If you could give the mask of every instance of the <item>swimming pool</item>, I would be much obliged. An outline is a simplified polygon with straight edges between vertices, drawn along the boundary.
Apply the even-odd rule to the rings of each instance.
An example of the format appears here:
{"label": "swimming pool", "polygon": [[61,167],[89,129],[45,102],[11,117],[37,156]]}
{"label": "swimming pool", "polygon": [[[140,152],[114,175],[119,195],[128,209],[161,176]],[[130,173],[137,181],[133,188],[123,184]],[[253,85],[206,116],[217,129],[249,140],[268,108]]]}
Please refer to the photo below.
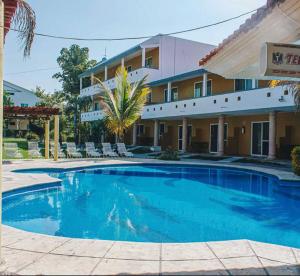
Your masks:
{"label": "swimming pool", "polygon": [[[146,242],[189,242],[214,241],[238,239],[248,239],[296,247],[300,247],[300,185],[282,182],[273,176],[248,170],[200,166],[174,165],[123,165],[62,171],[46,171],[49,175],[59,178],[62,182],[49,185],[40,185],[4,193],[3,198],[3,224],[33,232],[64,237]],[[44,172],[31,170],[30,172]]]}

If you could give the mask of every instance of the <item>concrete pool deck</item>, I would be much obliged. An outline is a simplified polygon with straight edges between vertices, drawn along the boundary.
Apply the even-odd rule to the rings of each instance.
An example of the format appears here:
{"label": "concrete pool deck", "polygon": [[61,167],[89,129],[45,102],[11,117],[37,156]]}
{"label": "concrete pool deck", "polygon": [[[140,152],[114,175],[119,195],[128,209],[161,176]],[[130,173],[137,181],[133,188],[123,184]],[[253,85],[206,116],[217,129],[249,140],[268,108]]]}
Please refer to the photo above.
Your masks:
{"label": "concrete pool deck", "polygon": [[[2,225],[2,256],[5,263],[1,267],[2,273],[23,275],[60,274],[92,275],[131,274],[149,274],[153,275],[176,274],[210,274],[233,275],[237,274],[260,275],[300,275],[300,249],[246,240],[194,243],[144,243],[64,238],[44,235],[27,232]],[[62,160],[58,162],[47,160],[39,160],[27,161],[17,160],[3,166],[3,191],[7,191],[28,186],[58,181],[45,174],[26,174],[12,172],[18,169],[45,168],[74,168],[106,164],[147,163],[170,163],[165,161],[137,159],[120,159],[111,160],[107,159],[87,160]],[[262,172],[273,174],[284,180],[300,180],[290,172],[274,169],[217,163],[216,166],[252,169]],[[180,164],[203,164],[214,165],[209,162],[188,162],[169,162]]]}

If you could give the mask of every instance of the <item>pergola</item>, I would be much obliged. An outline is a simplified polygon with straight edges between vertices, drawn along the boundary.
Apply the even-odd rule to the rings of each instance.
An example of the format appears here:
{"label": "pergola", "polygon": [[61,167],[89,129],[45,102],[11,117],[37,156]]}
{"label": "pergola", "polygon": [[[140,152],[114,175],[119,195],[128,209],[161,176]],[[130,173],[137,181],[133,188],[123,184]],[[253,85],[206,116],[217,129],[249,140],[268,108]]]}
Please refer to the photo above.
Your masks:
{"label": "pergola", "polygon": [[17,119],[21,120],[28,119],[42,119],[46,125],[44,125],[45,131],[45,158],[49,160],[49,156],[50,126],[50,121],[51,117],[54,117],[54,160],[57,161],[58,159],[58,154],[59,132],[59,118],[60,112],[58,108],[53,108],[38,106],[40,107],[30,107],[8,106],[4,106],[4,119]]}

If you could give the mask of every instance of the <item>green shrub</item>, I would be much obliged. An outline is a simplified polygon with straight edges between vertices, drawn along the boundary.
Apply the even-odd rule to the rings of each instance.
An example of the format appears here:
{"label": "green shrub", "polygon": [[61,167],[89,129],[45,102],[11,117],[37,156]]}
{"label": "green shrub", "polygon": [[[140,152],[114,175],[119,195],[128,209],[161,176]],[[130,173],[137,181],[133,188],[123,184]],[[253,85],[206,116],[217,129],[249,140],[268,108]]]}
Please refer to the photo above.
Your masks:
{"label": "green shrub", "polygon": [[171,160],[176,161],[180,160],[179,156],[178,155],[178,151],[171,148],[167,148],[158,158],[158,159],[163,160]]}
{"label": "green shrub", "polygon": [[293,149],[291,154],[292,160],[292,168],[295,174],[300,176],[300,146],[296,146],[298,147],[294,147],[294,149]]}

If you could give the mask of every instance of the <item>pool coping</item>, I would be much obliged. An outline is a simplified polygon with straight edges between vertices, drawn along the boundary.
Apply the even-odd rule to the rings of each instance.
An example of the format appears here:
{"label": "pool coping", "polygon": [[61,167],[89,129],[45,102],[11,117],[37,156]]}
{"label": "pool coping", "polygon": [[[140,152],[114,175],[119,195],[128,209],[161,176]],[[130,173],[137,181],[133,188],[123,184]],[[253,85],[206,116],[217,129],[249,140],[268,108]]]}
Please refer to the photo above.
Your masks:
{"label": "pool coping", "polygon": [[[1,270],[9,273],[26,274],[113,274],[123,273],[144,274],[204,273],[239,274],[246,271],[252,274],[270,274],[283,271],[296,275],[300,273],[300,249],[277,245],[246,240],[223,241],[217,242],[169,243],[150,243],[79,239],[51,236],[29,232],[2,225],[2,248],[5,264],[1,266]],[[17,161],[4,165],[4,175],[3,191],[7,192],[16,189],[45,184],[61,181],[46,174],[37,174],[14,172],[14,170],[23,169],[51,168],[72,170],[104,165],[139,164],[143,163],[152,164],[201,165],[252,170],[273,175],[284,181],[296,181],[300,179],[291,173],[275,169],[252,166],[233,165],[205,162],[184,162],[178,161],[174,162],[148,159],[103,159],[95,160],[88,159],[84,160],[63,160],[57,163],[47,160]]]}

